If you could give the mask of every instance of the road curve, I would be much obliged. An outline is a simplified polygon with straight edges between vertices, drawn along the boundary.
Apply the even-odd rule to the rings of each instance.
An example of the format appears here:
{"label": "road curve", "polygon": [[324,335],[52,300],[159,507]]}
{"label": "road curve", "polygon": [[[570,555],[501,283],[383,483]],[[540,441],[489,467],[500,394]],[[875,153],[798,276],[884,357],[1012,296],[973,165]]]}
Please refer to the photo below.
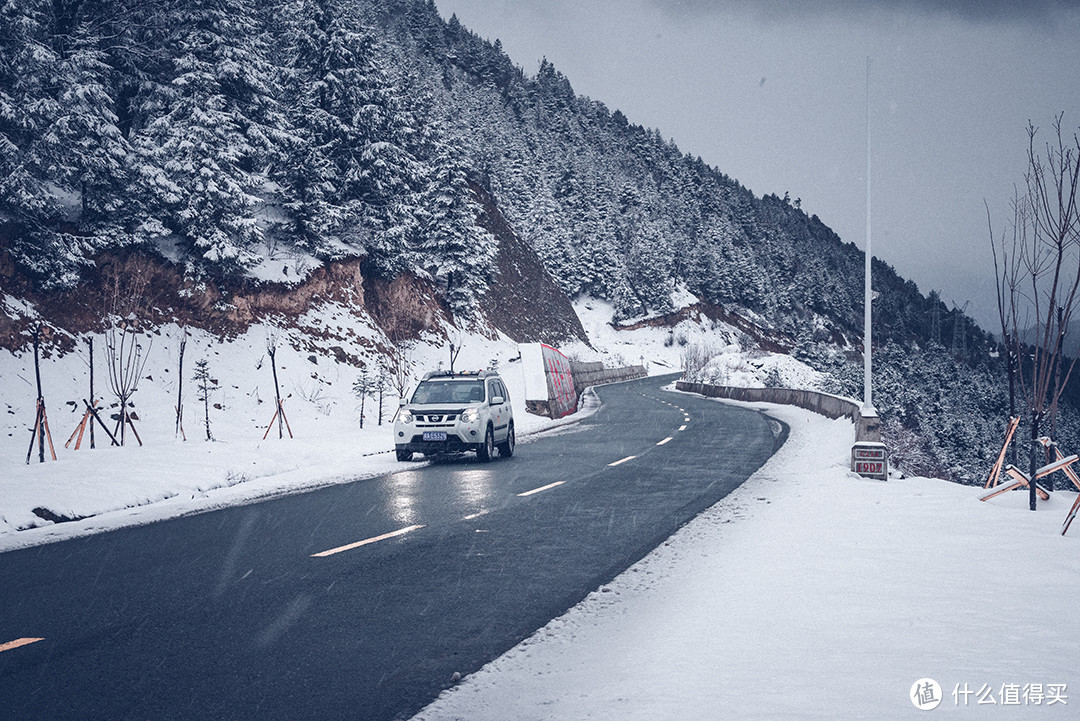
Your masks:
{"label": "road curve", "polygon": [[469,456],[433,465],[403,464],[402,472],[312,492],[0,555],[0,719],[391,719],[409,717],[450,684],[453,675],[473,672],[605,583],[748,478],[778,447],[778,423],[756,412],[662,389],[671,376],[598,387],[603,404],[596,414],[575,425],[519,445],[514,457],[482,465]]}

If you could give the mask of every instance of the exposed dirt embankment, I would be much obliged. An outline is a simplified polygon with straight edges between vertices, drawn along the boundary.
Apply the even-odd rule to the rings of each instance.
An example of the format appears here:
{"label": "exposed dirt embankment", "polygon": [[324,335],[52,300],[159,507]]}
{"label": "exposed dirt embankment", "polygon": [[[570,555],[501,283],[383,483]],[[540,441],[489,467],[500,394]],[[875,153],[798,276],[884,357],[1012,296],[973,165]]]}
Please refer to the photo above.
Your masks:
{"label": "exposed dirt embankment", "polygon": [[272,321],[286,327],[303,327],[306,332],[329,339],[353,335],[348,328],[317,328],[318,321],[304,321],[305,314],[325,303],[336,303],[393,341],[415,338],[424,331],[438,330],[449,314],[428,283],[407,274],[388,281],[369,272],[360,258],[333,262],[314,270],[303,282],[292,284],[261,282],[249,279],[186,278],[181,267],[145,250],[101,255],[76,289],[54,293],[37,292],[28,278],[21,276],[6,254],[0,252],[0,277],[5,295],[27,302],[41,317],[0,304],[0,346],[16,352],[29,346],[29,332],[41,321],[62,332],[49,334],[45,345],[66,353],[78,334],[103,331],[109,315],[117,315],[151,327],[172,323],[204,329],[224,338],[241,334],[255,323]]}
{"label": "exposed dirt embankment", "polygon": [[[210,276],[190,277],[183,268],[153,252],[138,249],[112,252],[96,257],[76,289],[45,294],[12,261],[0,237],[0,285],[14,303],[0,303],[0,346],[16,352],[30,346],[30,332],[41,321],[58,332],[47,332],[43,347],[68,353],[79,334],[103,331],[109,318],[119,316],[152,328],[171,323],[206,330],[220,337],[235,337],[257,323],[269,321],[300,329],[319,341],[351,340],[369,347],[382,342],[358,336],[347,327],[321,328],[318,321],[304,316],[325,303],[339,304],[391,342],[414,339],[454,324],[451,312],[428,281],[406,274],[390,280],[372,273],[361,258],[331,262],[311,272],[303,281],[293,284]],[[573,339],[588,340],[571,303],[530,246],[514,233],[490,195],[478,186],[472,186],[483,209],[477,222],[499,239],[496,279],[480,307],[485,320],[518,342],[556,342]]]}

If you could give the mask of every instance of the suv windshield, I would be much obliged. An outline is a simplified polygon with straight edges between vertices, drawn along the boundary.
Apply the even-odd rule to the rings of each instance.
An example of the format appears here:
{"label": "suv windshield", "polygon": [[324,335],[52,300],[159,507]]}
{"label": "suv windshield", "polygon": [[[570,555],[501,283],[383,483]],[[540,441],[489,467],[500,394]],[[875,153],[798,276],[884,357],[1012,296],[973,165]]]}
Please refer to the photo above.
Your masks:
{"label": "suv windshield", "polygon": [[412,398],[412,403],[418,404],[482,402],[484,398],[484,385],[482,380],[428,380],[420,383]]}

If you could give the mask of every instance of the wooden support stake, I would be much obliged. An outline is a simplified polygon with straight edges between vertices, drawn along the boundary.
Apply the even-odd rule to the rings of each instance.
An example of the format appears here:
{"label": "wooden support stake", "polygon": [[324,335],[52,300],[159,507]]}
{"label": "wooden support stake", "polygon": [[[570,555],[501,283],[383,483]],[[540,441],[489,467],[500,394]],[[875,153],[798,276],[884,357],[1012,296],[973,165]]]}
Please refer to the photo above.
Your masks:
{"label": "wooden support stake", "polygon": [[47,439],[52,460],[57,460],[55,449],[53,443],[43,400],[41,402],[41,409],[42,423],[46,439]]}
{"label": "wooden support stake", "polygon": [[280,411],[280,405],[275,412],[264,434],[263,440],[267,439],[269,431],[277,420],[279,411]]}
{"label": "wooden support stake", "polygon": [[294,437],[291,431],[291,427],[285,414],[283,407],[284,399],[277,400],[277,408],[264,434],[263,441],[268,437],[269,432],[276,422],[279,424],[279,430],[282,421],[284,422],[284,426],[287,430],[290,438]]}
{"label": "wooden support stake", "polygon": [[[26,464],[28,465],[33,452],[34,445],[38,438],[41,418],[40,417],[40,400],[35,415],[35,420],[29,447],[26,459]],[[44,462],[43,456],[40,462]]]}
{"label": "wooden support stake", "polygon": [[1063,525],[1061,535],[1065,535],[1080,508],[1080,495],[1076,498]]}
{"label": "wooden support stake", "polygon": [[[1009,466],[1006,472],[1015,479],[1022,481],[1021,485],[1027,487],[1030,481],[1027,475],[1015,467]],[[1049,499],[1049,495],[1035,483],[1035,490],[1040,499],[1045,501]]]}
{"label": "wooden support stake", "polygon": [[91,406],[84,398],[83,400],[84,404],[87,408],[87,412],[91,414],[109,437],[114,446],[119,446],[121,445],[112,433],[110,433],[106,425],[99,415],[95,407]]}
{"label": "wooden support stake", "polygon": [[992,469],[984,488],[991,488],[997,485],[1009,446],[1020,421],[1020,416],[1014,416],[1010,418],[1005,439],[1000,453],[997,460]]}
{"label": "wooden support stake", "polygon": [[124,413],[124,417],[128,425],[135,436],[141,448],[143,444],[139,435],[135,427],[134,423],[129,414]]}
{"label": "wooden support stake", "polygon": [[[1009,464],[1005,469],[1005,473],[1014,479],[1012,483],[996,487],[994,491],[980,498],[981,501],[985,501],[1012,490],[1022,487],[1028,487],[1030,480],[1024,472]],[[1049,500],[1049,495],[1041,488],[1036,484],[1036,492],[1042,500]]]}
{"label": "wooden support stake", "polygon": [[37,404],[34,427],[26,460],[29,465],[35,443],[39,444],[39,461],[43,463],[45,461],[44,452],[45,443],[47,442],[52,460],[57,460],[54,446],[52,440],[43,399],[39,398]]}
{"label": "wooden support stake", "polygon": [[85,430],[88,423],[92,425],[92,417],[88,416],[84,416],[84,420],[80,425],[78,438],[76,442],[74,450],[80,450]]}
{"label": "wooden support stake", "polygon": [[68,448],[72,442],[78,435],[78,440],[76,443],[75,450],[78,450],[81,443],[87,421],[90,417],[88,413],[84,413],[79,423],[65,444],[64,448]]}
{"label": "wooden support stake", "polygon": [[292,439],[293,435],[291,431],[291,426],[290,426],[286,415],[284,411],[283,404],[284,400],[279,401],[281,413],[281,418],[284,420],[286,429],[287,429],[290,439]]}

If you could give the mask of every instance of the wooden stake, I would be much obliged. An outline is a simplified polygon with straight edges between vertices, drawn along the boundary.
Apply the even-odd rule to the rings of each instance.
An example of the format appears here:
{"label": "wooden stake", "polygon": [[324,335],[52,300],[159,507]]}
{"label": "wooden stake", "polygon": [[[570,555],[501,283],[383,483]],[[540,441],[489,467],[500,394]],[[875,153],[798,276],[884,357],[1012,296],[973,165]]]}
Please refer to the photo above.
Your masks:
{"label": "wooden stake", "polygon": [[[1026,474],[1009,464],[1005,470],[1006,474],[1012,477],[1013,481],[998,487],[992,492],[980,498],[981,501],[986,501],[1012,490],[1024,487],[1029,487],[1030,481]],[[1044,500],[1050,500],[1047,493],[1035,483],[1035,492]]]}
{"label": "wooden stake", "polygon": [[1080,495],[1076,498],[1063,525],[1061,535],[1065,535],[1080,508]]}
{"label": "wooden stake", "polygon": [[88,413],[84,413],[79,423],[65,444],[65,448],[68,448],[73,440],[75,440],[76,434],[78,435],[78,440],[76,443],[75,450],[78,450],[81,444],[87,421],[90,417]]}
{"label": "wooden stake", "polygon": [[997,460],[991,471],[984,488],[988,489],[997,485],[1007,452],[1014,434],[1019,424],[1020,420],[1020,416],[1012,416],[1009,421],[1006,437]]}
{"label": "wooden stake", "polygon": [[[277,400],[277,408],[264,434],[263,440],[266,440],[271,429],[277,421],[279,427],[279,435],[282,422],[287,430],[290,438],[294,438],[291,429],[283,408],[283,399]],[[279,437],[283,437],[282,433]]]}
{"label": "wooden stake", "polygon": [[[26,464],[28,465],[33,452],[34,445],[37,440],[40,426],[40,401],[35,414],[35,420],[29,447],[26,459]],[[44,458],[42,457],[40,462],[44,462]]]}
{"label": "wooden stake", "polygon": [[30,464],[30,459],[32,455],[35,442],[39,444],[39,462],[45,463],[44,450],[46,441],[47,441],[52,460],[57,460],[50,430],[48,424],[45,406],[43,399],[39,398],[37,402],[37,408],[35,416],[35,422],[30,444],[26,460],[26,464]]}
{"label": "wooden stake", "polygon": [[126,420],[137,440],[140,446],[144,445],[143,444],[139,435],[135,427],[134,423],[129,414],[124,413],[124,416]]}
{"label": "wooden stake", "polygon": [[57,460],[55,450],[53,443],[45,409],[44,400],[40,401],[41,409],[42,425],[44,430],[44,434],[47,439],[52,460]]}
{"label": "wooden stake", "polygon": [[[106,425],[98,414],[97,409],[84,399],[83,400],[84,404],[87,408],[87,412],[91,414],[109,437],[114,446],[119,446],[121,445],[112,433],[110,433]],[[95,401],[95,407],[97,402]]]}
{"label": "wooden stake", "polygon": [[[291,427],[289,424],[287,417],[284,412],[283,405],[280,405],[281,414],[281,418],[284,420],[286,429],[287,429],[290,438],[293,438],[293,435],[291,431]],[[283,404],[283,400],[278,403]]]}

